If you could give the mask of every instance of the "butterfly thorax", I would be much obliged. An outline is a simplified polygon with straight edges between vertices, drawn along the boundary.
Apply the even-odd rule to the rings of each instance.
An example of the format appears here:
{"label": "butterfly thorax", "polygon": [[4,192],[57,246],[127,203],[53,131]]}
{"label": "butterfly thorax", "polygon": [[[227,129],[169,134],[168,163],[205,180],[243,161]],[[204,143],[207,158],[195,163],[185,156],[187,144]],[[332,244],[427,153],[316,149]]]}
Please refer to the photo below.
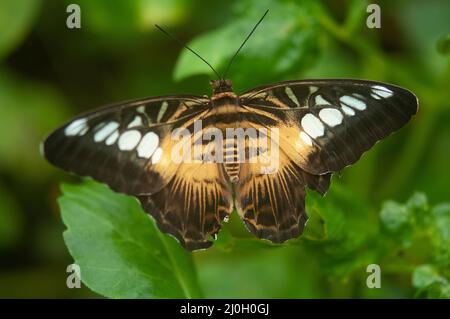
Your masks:
{"label": "butterfly thorax", "polygon": [[239,106],[239,100],[237,95],[233,91],[232,86],[232,82],[229,80],[224,80],[223,79],[219,80],[211,81],[211,85],[213,90],[213,94],[211,98],[213,108],[219,113],[223,112],[226,110],[231,112],[236,110]]}

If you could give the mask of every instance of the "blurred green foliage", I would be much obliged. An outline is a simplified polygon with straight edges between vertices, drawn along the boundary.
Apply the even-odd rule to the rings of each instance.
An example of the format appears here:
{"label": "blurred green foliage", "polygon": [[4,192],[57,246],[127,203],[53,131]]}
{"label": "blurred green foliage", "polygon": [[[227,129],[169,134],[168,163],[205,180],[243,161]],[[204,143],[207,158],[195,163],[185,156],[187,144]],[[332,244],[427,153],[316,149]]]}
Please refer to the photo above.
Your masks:
{"label": "blurred green foliage", "polygon": [[20,0],[16,1],[2,1],[0,5],[0,27],[2,31],[0,35],[0,58],[5,56],[21,42],[33,23],[36,13],[37,13],[40,2],[39,0]]}
{"label": "blurred green foliage", "polygon": [[[99,297],[83,285],[83,289],[67,289],[65,268],[74,260],[82,266],[82,277],[86,286],[105,297],[166,297],[173,296],[242,297],[441,298],[450,298],[450,125],[450,65],[449,60],[450,2],[444,0],[422,1],[380,1],[382,29],[368,29],[365,24],[367,0],[322,1],[304,0],[259,1],[253,0],[218,2],[177,0],[97,1],[5,0],[0,3],[0,134],[0,297]],[[399,132],[378,144],[356,164],[333,177],[332,187],[324,198],[308,191],[307,208],[310,218],[303,237],[280,246],[252,238],[235,213],[211,249],[190,254],[184,251],[169,237],[159,232],[133,199],[115,193],[90,180],[76,186],[65,185],[60,201],[63,220],[67,227],[63,240],[63,227],[57,204],[60,181],[75,179],[52,168],[39,155],[39,143],[48,132],[75,114],[102,104],[146,96],[181,93],[208,94],[208,77],[213,76],[207,66],[154,28],[155,23],[160,24],[192,47],[222,72],[231,56],[257,20],[268,7],[269,15],[237,58],[229,74],[238,93],[254,86],[288,79],[346,77],[380,80],[404,86],[417,94],[421,108],[413,121]],[[77,2],[81,8],[81,30],[65,28],[66,5]],[[383,284],[379,290],[366,287],[368,264],[380,264]]]}
{"label": "blurred green foliage", "polygon": [[[294,69],[298,75],[303,71],[316,59],[321,36],[318,26],[318,21],[314,18],[313,1],[304,1],[302,6],[287,1],[281,4],[274,4],[273,1],[264,0],[262,1],[243,1],[234,6],[234,18],[227,23],[213,31],[201,35],[189,44],[199,52],[204,52],[206,59],[214,66],[224,72],[226,66],[242,40],[243,35],[247,35],[267,8],[270,8],[270,16],[259,27],[245,47],[245,52],[235,61],[229,73],[237,90],[247,89],[261,83],[292,74]],[[175,69],[174,76],[176,80],[183,79],[189,76],[207,73],[214,76],[204,63],[190,52],[185,49],[181,54]],[[277,56],[270,68],[270,73],[267,69],[267,56]],[[238,71],[244,68],[252,70],[252,77]],[[230,39],[227,41],[216,41],[219,39]]]}

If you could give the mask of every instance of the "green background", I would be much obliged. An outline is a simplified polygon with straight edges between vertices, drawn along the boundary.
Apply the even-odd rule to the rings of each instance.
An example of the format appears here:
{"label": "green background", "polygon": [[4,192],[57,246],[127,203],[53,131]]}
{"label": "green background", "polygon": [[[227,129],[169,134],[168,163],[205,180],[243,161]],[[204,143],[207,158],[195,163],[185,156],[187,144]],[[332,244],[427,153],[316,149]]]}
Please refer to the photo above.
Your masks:
{"label": "green background", "polygon": [[[291,1],[245,0],[237,1],[139,0],[135,1],[103,0],[60,1],[52,0],[6,0],[0,2],[0,178],[0,297],[114,297],[166,298],[170,297],[267,298],[397,298],[450,297],[450,1],[380,1],[382,29],[366,28],[367,1]],[[376,145],[356,164],[333,177],[332,186],[324,199],[312,192],[308,192],[307,207],[310,218],[303,237],[278,246],[253,238],[243,226],[237,215],[233,215],[212,248],[191,254],[186,252],[171,238],[159,232],[134,199],[114,193],[100,184],[69,175],[47,164],[39,154],[39,144],[49,132],[77,113],[117,101],[162,94],[210,94],[209,80],[213,75],[205,64],[153,27],[156,22],[196,50],[221,72],[233,52],[266,9],[270,9],[268,16],[236,60],[229,73],[237,93],[257,85],[291,79],[343,77],[379,80],[403,86],[414,92],[420,100],[420,112],[405,128]],[[66,267],[75,261],[81,266],[82,289],[68,289]],[[67,29],[66,5],[77,2],[81,8],[81,29]],[[381,289],[369,289],[366,284],[368,264],[379,264],[381,269]]]}

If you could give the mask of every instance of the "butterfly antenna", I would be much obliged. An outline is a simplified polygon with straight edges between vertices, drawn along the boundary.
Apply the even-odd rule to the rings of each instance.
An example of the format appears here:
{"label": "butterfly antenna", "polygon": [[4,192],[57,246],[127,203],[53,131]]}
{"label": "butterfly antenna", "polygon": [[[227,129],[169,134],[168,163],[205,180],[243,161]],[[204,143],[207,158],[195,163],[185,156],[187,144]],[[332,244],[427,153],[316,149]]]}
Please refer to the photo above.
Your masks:
{"label": "butterfly antenna", "polygon": [[263,15],[253,28],[249,34],[247,36],[243,42],[233,56],[228,64],[228,65],[224,74],[224,78],[223,76],[224,79],[228,73],[229,69],[233,62],[235,58],[248,40],[265,17],[267,14],[269,10],[268,8]]}
{"label": "butterfly antenna", "polygon": [[192,49],[185,44],[169,33],[160,27],[159,25],[155,24],[155,27],[165,34],[166,35],[174,40],[180,45],[188,50],[194,54],[209,66],[214,73],[215,73],[219,80],[221,78],[218,72],[214,69],[210,63],[209,63],[202,57]]}

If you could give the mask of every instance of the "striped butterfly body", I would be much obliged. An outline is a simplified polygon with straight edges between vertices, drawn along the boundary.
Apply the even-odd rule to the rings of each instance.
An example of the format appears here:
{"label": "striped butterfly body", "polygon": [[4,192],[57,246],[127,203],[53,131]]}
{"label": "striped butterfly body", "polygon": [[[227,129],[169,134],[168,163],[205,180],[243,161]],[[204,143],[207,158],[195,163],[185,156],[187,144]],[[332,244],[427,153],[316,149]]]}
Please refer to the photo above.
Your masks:
{"label": "striped butterfly body", "polygon": [[[305,187],[323,194],[328,190],[332,173],[354,163],[375,143],[405,125],[418,110],[418,99],[408,90],[392,85],[372,81],[331,79],[283,82],[254,89],[239,95],[234,94],[230,80],[212,81],[213,93],[212,98],[184,95],[151,98],[116,105],[79,116],[55,131],[44,141],[43,152],[49,162],[66,170],[84,176],[90,176],[109,185],[113,190],[138,197],[145,211],[153,216],[161,230],[176,237],[185,248],[193,250],[209,247],[233,209],[237,211],[247,227],[255,236],[279,243],[300,235],[308,218],[305,209]],[[174,132],[190,132],[189,136]]]}

